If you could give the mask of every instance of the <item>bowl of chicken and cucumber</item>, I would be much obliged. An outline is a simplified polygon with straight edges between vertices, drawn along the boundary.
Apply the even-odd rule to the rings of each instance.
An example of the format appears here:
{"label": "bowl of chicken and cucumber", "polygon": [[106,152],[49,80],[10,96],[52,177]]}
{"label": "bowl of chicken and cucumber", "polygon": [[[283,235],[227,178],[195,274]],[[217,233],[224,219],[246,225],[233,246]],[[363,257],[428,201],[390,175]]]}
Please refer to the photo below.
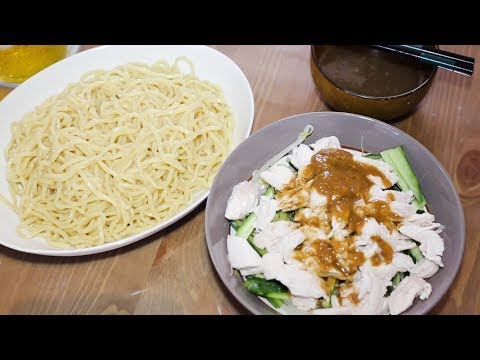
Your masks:
{"label": "bowl of chicken and cucumber", "polygon": [[296,115],[276,122],[254,133],[231,153],[216,176],[207,201],[205,230],[210,256],[222,281],[239,302],[254,314],[364,315],[427,314],[445,294],[457,274],[464,253],[465,227],[462,205],[450,177],[437,159],[420,143],[405,133],[385,123],[360,115],[335,112],[319,112]]}

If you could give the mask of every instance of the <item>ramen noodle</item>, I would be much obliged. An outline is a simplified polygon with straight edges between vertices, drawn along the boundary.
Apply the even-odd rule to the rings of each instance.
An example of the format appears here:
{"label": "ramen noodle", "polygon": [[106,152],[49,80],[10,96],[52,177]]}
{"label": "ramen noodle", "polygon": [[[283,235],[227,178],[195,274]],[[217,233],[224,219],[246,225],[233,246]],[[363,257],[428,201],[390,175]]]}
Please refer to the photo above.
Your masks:
{"label": "ramen noodle", "polygon": [[[216,173],[232,147],[233,115],[219,86],[196,78],[192,64],[187,58],[178,58],[172,65],[160,60],[151,66],[139,63],[129,63],[109,71],[99,70],[86,73],[78,83],[71,84],[61,93],[50,98],[12,125],[12,138],[7,149],[7,178],[13,201],[11,205],[20,217],[19,233],[25,237],[42,237],[51,245],[60,248],[95,246],[137,234],[170,218],[188,205],[200,191],[208,189]],[[186,62],[191,68],[191,73],[181,73],[179,66],[181,62]]]}

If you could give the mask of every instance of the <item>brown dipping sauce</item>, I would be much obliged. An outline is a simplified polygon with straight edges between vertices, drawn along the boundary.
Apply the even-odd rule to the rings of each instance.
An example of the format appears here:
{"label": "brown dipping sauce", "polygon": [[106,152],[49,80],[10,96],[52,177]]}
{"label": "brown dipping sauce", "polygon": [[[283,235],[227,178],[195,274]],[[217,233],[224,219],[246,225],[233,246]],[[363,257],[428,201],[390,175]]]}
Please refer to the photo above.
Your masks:
{"label": "brown dipping sauce", "polygon": [[328,79],[340,87],[356,94],[377,97],[384,97],[400,95],[410,91],[416,88],[426,81],[432,72],[432,67],[416,59],[377,50],[367,46],[353,45],[330,45],[322,46],[320,51],[316,46],[316,55],[320,69]]}
{"label": "brown dipping sauce", "polygon": [[[284,192],[296,192],[299,185],[303,186],[312,179],[311,187],[320,194],[328,197],[328,211],[338,222],[346,222],[352,227],[349,231],[355,231],[364,215],[357,214],[354,210],[354,206],[360,199],[368,200],[370,197],[369,189],[374,184],[366,176],[371,175],[381,178],[384,185],[387,188],[393,185],[389,181],[377,168],[368,164],[355,161],[353,155],[346,151],[339,149],[324,149],[316,153],[312,158],[311,162],[302,172],[300,179],[300,184],[295,184],[295,188],[291,190],[287,188]],[[382,202],[376,206],[371,205],[365,209],[369,216],[376,217],[380,222],[385,217],[390,217],[393,213],[389,211],[387,202]]]}
{"label": "brown dipping sauce", "polygon": [[[376,201],[362,206],[357,203],[362,200],[368,201],[370,197],[369,189],[374,183],[367,178],[369,174],[380,178],[386,188],[393,185],[377,168],[366,163],[357,162],[351,153],[340,149],[323,149],[312,156],[311,163],[305,167],[299,175],[281,192],[277,194],[277,198],[289,197],[306,187],[310,187],[328,199],[326,210],[327,220],[316,225],[311,219],[306,219],[301,216],[295,218],[301,226],[308,225],[322,227],[327,234],[331,229],[330,222],[333,217],[339,222],[347,224],[349,235],[346,239],[319,239],[314,243],[307,246],[300,246],[295,255],[297,259],[307,263],[311,258],[315,261],[321,274],[326,274],[331,269],[340,273],[338,279],[349,279],[366,260],[362,253],[356,251],[353,236],[359,233],[367,217],[373,217],[380,223],[388,224],[394,226],[393,222],[402,221],[400,217],[390,209],[389,204],[384,201]],[[378,237],[371,237],[381,248],[381,253],[372,260],[372,265],[392,262],[393,250],[387,242]]]}
{"label": "brown dipping sauce", "polygon": [[[295,258],[307,264],[311,258],[317,266],[319,276],[324,277],[332,270],[337,270],[340,274],[335,277],[344,280],[353,275],[356,271],[366,260],[364,254],[361,252],[357,252],[352,238],[348,237],[347,239],[343,240],[332,239],[331,241],[319,239],[311,244],[310,246],[305,248],[301,246],[300,250],[295,253]],[[346,257],[340,261],[336,254],[346,254]],[[329,292],[330,286],[327,286],[327,292]]]}

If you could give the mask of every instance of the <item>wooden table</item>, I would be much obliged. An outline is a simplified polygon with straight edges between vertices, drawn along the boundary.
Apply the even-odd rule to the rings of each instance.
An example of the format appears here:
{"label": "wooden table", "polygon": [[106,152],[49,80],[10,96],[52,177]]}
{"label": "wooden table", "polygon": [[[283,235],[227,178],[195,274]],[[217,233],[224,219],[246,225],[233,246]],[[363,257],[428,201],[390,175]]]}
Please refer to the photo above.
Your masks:
{"label": "wooden table", "polygon": [[[227,291],[216,274],[208,254],[204,231],[204,204],[178,223],[151,237],[124,248],[92,256],[69,258],[42,257],[22,253],[0,246],[0,314],[238,314],[247,312]],[[394,124],[420,141],[437,157],[450,174],[462,199],[466,217],[467,233],[465,256],[459,274],[450,290],[431,313],[438,314],[480,314],[480,260],[480,223],[479,219],[480,211],[480,71],[476,70],[473,79],[445,71],[439,71],[431,90],[417,111],[411,116]],[[309,70],[309,46],[214,46],[229,56],[243,69],[253,89],[256,113],[253,132],[277,120],[294,114],[327,109],[315,88]],[[480,59],[480,46],[442,46],[442,48]],[[9,91],[0,87],[0,99]]]}

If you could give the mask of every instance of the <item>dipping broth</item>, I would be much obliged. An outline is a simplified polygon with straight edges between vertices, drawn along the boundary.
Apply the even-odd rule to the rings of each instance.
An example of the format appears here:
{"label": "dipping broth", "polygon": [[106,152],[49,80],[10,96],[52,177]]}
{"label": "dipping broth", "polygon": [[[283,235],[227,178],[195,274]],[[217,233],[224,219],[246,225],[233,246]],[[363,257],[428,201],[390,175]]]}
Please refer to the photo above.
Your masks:
{"label": "dipping broth", "polygon": [[432,66],[420,62],[416,59],[377,50],[367,46],[353,45],[329,45],[315,48],[319,67],[326,77],[338,86],[348,91],[362,95],[376,97],[384,97],[400,95],[410,91],[416,88],[426,81],[434,69]]}

